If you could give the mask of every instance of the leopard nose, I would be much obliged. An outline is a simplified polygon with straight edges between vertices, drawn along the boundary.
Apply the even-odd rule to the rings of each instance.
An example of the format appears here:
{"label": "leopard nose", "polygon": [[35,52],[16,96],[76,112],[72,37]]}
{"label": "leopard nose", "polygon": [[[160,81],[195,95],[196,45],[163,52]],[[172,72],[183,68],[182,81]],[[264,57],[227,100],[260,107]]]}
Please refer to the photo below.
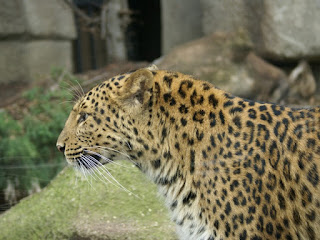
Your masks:
{"label": "leopard nose", "polygon": [[59,142],[56,146],[59,151],[63,153],[64,153],[65,149],[65,145],[59,144]]}

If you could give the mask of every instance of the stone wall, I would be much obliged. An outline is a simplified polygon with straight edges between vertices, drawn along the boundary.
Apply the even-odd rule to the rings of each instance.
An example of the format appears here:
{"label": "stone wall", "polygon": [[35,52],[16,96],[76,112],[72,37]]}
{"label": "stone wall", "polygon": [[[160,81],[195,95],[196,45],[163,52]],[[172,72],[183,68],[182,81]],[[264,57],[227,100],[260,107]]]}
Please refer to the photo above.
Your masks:
{"label": "stone wall", "polygon": [[76,33],[73,13],[65,3],[61,0],[11,0],[9,1],[1,1],[0,18],[0,86],[10,86],[16,84],[27,84],[40,75],[49,73],[52,67],[60,67],[72,71],[72,48],[71,41],[76,37]]}

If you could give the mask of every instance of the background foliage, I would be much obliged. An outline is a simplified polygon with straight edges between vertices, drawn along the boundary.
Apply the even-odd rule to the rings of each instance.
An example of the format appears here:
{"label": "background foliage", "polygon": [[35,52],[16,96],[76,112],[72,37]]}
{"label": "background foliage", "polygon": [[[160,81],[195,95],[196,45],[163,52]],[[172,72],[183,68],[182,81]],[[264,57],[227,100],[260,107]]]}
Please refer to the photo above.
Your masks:
{"label": "background foliage", "polygon": [[13,185],[15,190],[14,194],[19,198],[24,196],[34,188],[34,184],[43,187],[60,171],[65,164],[62,154],[57,151],[55,147],[56,140],[70,111],[74,91],[78,85],[78,80],[73,76],[59,69],[54,69],[51,74],[51,80],[54,80],[56,86],[46,87],[36,87],[31,89],[24,93],[22,101],[25,106],[23,109],[23,113],[19,112],[19,118],[7,110],[0,111],[0,188],[4,196],[9,184]]}

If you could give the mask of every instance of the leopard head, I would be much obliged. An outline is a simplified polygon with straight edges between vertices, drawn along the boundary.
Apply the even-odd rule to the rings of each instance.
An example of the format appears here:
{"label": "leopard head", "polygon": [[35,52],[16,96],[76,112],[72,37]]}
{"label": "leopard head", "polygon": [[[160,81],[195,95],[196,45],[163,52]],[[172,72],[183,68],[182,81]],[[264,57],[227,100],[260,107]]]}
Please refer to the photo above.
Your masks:
{"label": "leopard head", "polygon": [[[87,169],[111,162],[121,159],[128,158],[140,164],[143,159],[141,155],[143,150],[149,148],[148,144],[156,145],[152,140],[153,131],[151,121],[151,110],[153,99],[154,76],[151,69],[141,69],[131,73],[117,76],[109,79],[95,87],[79,99],[73,108],[57,141],[56,145],[59,151],[63,152],[68,163],[75,166],[84,167]],[[150,126],[148,131],[139,130],[148,125]]]}

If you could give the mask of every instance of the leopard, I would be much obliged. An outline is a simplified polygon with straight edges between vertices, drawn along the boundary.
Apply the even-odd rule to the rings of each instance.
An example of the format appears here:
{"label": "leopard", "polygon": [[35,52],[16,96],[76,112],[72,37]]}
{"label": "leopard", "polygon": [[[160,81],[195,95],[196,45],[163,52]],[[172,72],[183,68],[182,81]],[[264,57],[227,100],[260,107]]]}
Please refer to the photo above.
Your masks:
{"label": "leopard", "polygon": [[182,240],[193,240],[238,239],[242,240],[283,239],[320,239],[320,197],[319,178],[320,156],[320,107],[296,108],[269,103],[259,102],[235,96],[207,82],[186,74],[149,67],[143,68],[107,79],[82,96],[74,106],[57,141],[58,150],[63,152],[68,163],[72,165],[81,165],[87,168],[98,168],[110,162],[115,162],[127,156],[151,181],[156,184],[175,225],[178,238]]}

